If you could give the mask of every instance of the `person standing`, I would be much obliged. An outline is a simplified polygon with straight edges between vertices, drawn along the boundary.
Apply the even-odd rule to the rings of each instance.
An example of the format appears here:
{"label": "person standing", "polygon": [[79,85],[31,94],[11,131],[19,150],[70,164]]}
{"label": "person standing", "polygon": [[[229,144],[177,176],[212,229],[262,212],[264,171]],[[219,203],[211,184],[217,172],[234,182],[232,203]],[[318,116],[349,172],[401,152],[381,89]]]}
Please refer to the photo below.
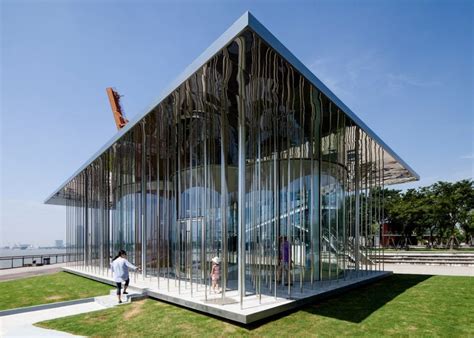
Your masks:
{"label": "person standing", "polygon": [[286,286],[290,279],[290,265],[291,261],[290,252],[290,244],[286,236],[283,236],[283,240],[280,245],[280,252],[282,275],[282,284],[284,283]]}
{"label": "person standing", "polygon": [[211,292],[214,291],[214,293],[218,293],[218,285],[220,277],[220,260],[217,256],[212,259],[212,266],[210,275],[211,277],[212,284],[211,288]]}
{"label": "person standing", "polygon": [[129,278],[129,269],[135,271],[140,269],[128,261],[126,257],[127,257],[125,250],[120,250],[115,258],[112,260],[111,267],[113,274],[114,281],[116,282],[117,288],[117,294],[119,303],[122,303],[121,296],[121,291],[122,283],[125,283],[124,288],[123,294],[128,294],[127,291],[130,279]]}

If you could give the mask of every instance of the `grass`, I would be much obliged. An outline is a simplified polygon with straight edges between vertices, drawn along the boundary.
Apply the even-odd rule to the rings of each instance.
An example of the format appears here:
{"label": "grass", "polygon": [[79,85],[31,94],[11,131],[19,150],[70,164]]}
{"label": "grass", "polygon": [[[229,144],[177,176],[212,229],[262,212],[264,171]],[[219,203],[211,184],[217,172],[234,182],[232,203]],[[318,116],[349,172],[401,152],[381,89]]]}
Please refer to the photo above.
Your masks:
{"label": "grass", "polygon": [[3,291],[0,304],[0,310],[3,310],[36,305],[91,297],[106,294],[113,288],[109,285],[104,284],[64,272],[61,272],[53,274],[0,282],[0,286]]}
{"label": "grass", "polygon": [[469,277],[403,275],[394,275],[374,284],[357,289],[339,296],[312,304],[295,311],[248,326],[241,326],[159,301],[149,299],[122,306],[96,312],[56,319],[38,323],[40,327],[49,328],[86,336],[107,337],[114,336],[125,337],[178,336],[271,336],[276,337],[287,336],[296,337],[319,336],[427,336],[468,337],[474,336],[474,323],[472,319],[472,310],[474,306],[474,279]]}

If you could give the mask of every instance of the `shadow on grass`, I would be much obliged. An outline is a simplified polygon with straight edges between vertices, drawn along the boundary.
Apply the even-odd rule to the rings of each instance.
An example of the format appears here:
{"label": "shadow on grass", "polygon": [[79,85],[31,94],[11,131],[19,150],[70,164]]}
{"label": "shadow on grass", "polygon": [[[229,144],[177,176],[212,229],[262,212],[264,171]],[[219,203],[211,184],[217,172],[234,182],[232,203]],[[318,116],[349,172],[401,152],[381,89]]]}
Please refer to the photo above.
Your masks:
{"label": "shadow on grass", "polygon": [[367,285],[330,299],[314,304],[306,306],[302,310],[312,314],[323,316],[356,323],[360,323],[374,312],[407,290],[426,280],[432,276],[426,275],[408,275],[396,274],[372,284]]}
{"label": "shadow on grass", "polygon": [[340,295],[317,301],[304,307],[279,314],[248,325],[241,325],[249,330],[255,329],[265,324],[286,316],[290,313],[301,311],[320,316],[328,317],[354,323],[359,323],[390,301],[407,290],[426,280],[432,276],[428,275],[412,275],[396,274],[379,281],[363,286]]}
{"label": "shadow on grass", "polygon": [[[414,275],[406,275],[398,274],[382,279],[378,281],[358,288],[337,296],[331,296],[323,300],[319,300],[298,309],[282,313],[256,322],[248,325],[235,323],[235,322],[215,316],[204,314],[198,311],[164,301],[157,302],[170,304],[174,307],[181,308],[186,311],[180,314],[182,321],[186,321],[186,312],[193,312],[200,315],[204,321],[208,317],[214,318],[218,321],[242,328],[248,333],[267,324],[270,326],[270,331],[272,331],[272,323],[289,315],[301,311],[310,314],[309,318],[303,317],[310,322],[320,316],[358,324],[389,302],[409,289],[430,278],[432,276]],[[291,325],[293,319],[298,320],[298,314],[295,318],[291,317],[276,326],[283,329],[287,325]],[[37,325],[37,326],[69,331],[66,327],[62,327],[56,323],[52,325]],[[101,335],[101,328],[93,329],[97,332],[90,331],[85,334],[90,335]],[[88,320],[82,322],[90,328],[94,323]],[[193,317],[193,323],[199,323],[200,321]],[[218,324],[213,323],[210,327],[218,327]],[[97,320],[98,316],[91,320]],[[307,327],[312,327],[309,323]],[[155,318],[151,315],[150,319]]]}

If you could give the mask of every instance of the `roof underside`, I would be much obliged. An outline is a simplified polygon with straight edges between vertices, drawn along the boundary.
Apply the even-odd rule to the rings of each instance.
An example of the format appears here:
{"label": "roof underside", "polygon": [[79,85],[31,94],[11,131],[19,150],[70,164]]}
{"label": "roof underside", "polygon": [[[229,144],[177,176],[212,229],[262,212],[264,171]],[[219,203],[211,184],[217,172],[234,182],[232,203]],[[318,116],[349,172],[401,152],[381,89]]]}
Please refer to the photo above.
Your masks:
{"label": "roof underside", "polygon": [[62,190],[66,187],[68,183],[115,143],[131,129],[184,82],[204,65],[223,48],[234,40],[240,33],[249,28],[257,34],[271,47],[285,59],[312,84],[331,100],[368,135],[384,148],[386,154],[385,169],[387,173],[391,172],[396,173],[403,171],[405,175],[392,174],[385,177],[385,184],[391,184],[402,183],[419,179],[419,175],[407,164],[387,145],[335,95],[303,64],[250,13],[246,12],[228,29],[202,54],[190,65],[184,71],[159,97],[154,104],[133,119],[86,162],[54,192],[45,200],[45,204],[65,204],[60,196]]}

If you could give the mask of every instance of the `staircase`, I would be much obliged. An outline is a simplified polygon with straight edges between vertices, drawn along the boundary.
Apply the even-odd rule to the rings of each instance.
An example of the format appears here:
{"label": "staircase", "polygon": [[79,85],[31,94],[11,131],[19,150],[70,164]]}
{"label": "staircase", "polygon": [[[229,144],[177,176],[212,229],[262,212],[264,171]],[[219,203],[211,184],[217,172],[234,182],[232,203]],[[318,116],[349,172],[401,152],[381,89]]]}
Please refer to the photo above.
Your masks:
{"label": "staircase", "polygon": [[[340,244],[336,236],[332,234],[328,235],[327,231],[322,237],[323,245],[326,244],[329,249],[329,254],[334,255],[340,257],[345,255],[350,263],[355,263],[355,258],[353,253],[355,252],[354,245],[352,240],[347,240],[347,246],[346,250],[339,248]],[[366,265],[374,265],[375,263],[373,257],[367,255],[362,245],[359,248],[359,263]]]}
{"label": "staircase", "polygon": [[129,289],[128,291],[129,293],[124,295],[124,294],[121,295],[122,303],[120,304],[118,303],[118,299],[116,293],[116,289],[112,289],[114,290],[111,290],[109,295],[95,297],[94,299],[96,303],[108,308],[113,307],[119,305],[130,303],[133,301],[139,300],[147,297],[143,294]]}
{"label": "staircase", "polygon": [[376,257],[375,255],[372,259],[378,262],[382,261],[387,264],[411,264],[434,265],[457,266],[474,266],[474,253],[411,253],[401,252],[399,253],[395,252],[385,252],[383,256]]}

